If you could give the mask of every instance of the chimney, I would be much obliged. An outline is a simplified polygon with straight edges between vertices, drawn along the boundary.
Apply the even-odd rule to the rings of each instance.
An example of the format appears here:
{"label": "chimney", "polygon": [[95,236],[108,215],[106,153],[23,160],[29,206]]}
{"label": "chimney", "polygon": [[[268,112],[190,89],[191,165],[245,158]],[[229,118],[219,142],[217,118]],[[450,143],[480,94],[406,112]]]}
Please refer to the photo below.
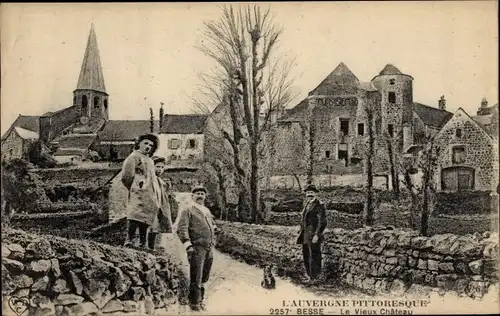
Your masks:
{"label": "chimney", "polygon": [[486,98],[484,97],[483,96],[481,103],[481,108],[486,108],[488,104],[488,102]]}
{"label": "chimney", "polygon": [[159,132],[161,133],[162,126],[163,122],[164,112],[163,106],[164,104],[162,101],[161,104],[160,102],[161,106],[161,107],[159,111]]}
{"label": "chimney", "polygon": [[441,96],[440,100],[438,102],[440,111],[441,110],[446,110],[446,101],[444,97],[445,96]]}

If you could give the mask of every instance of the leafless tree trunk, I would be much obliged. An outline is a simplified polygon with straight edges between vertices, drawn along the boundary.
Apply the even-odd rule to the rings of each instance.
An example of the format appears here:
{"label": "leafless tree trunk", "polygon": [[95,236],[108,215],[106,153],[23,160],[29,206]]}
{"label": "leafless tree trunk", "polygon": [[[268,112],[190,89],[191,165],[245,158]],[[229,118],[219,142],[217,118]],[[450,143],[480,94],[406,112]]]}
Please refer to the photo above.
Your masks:
{"label": "leafless tree trunk", "polygon": [[153,133],[154,133],[154,115],[153,110],[150,106],[150,132]]}
{"label": "leafless tree trunk", "polygon": [[416,216],[418,213],[418,198],[411,176],[410,169],[414,166],[410,165],[404,165],[401,169],[403,170],[404,174],[404,183],[406,187],[410,194],[411,200],[409,219],[409,226],[412,230],[417,228]]}
{"label": "leafless tree trunk", "polygon": [[420,234],[424,236],[428,236],[429,232],[428,227],[429,229],[429,218],[434,206],[435,196],[435,190],[433,182],[434,171],[436,166],[439,149],[435,147],[433,140],[429,136],[423,152],[422,158],[420,161],[420,165],[423,172],[423,182],[421,191],[422,201],[421,219],[420,228]]}
{"label": "leafless tree trunk", "polygon": [[[249,182],[250,198],[248,202],[251,212],[251,219],[256,222],[260,219],[259,182],[260,145],[267,122],[274,108],[285,105],[289,95],[289,81],[285,80],[280,84],[269,80],[272,76],[273,63],[271,63],[271,56],[275,49],[282,30],[275,27],[269,9],[262,13],[259,6],[255,5],[234,10],[232,6],[222,8],[222,15],[220,21],[204,23],[206,30],[201,50],[207,55],[216,61],[219,67],[233,79],[234,85],[229,91],[235,91],[238,98],[231,98],[232,102],[236,103],[242,107],[241,125],[234,128],[234,136],[243,131],[250,149],[250,170]],[[260,116],[265,104],[266,93],[274,96],[276,102],[267,104],[265,117]],[[240,190],[241,203],[246,204],[246,192]],[[235,144],[231,144],[234,151],[234,157],[239,156],[239,150]],[[244,171],[237,168],[240,180]],[[266,74],[264,69],[272,69]],[[229,137],[225,137],[231,143]],[[276,90],[276,85],[280,86]]]}
{"label": "leafless tree trunk", "polygon": [[364,209],[364,221],[365,225],[369,226],[373,225],[374,221],[374,203],[373,180],[373,169],[374,147],[375,138],[374,135],[374,106],[370,100],[366,109],[368,129],[368,148],[365,159],[366,161],[366,172],[367,176],[366,191],[366,199]]}
{"label": "leafless tree trunk", "polygon": [[399,184],[399,174],[398,174],[395,162],[395,155],[393,145],[392,138],[390,135],[386,135],[386,141],[387,149],[389,160],[389,164],[390,170],[391,180],[394,196],[398,200],[400,195]]}

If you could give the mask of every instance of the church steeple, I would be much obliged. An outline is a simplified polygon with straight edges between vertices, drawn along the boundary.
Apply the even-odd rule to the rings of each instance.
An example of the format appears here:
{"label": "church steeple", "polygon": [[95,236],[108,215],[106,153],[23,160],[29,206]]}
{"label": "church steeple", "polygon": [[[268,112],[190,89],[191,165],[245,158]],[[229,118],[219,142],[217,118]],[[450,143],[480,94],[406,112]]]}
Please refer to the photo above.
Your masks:
{"label": "church steeple", "polygon": [[74,92],[74,105],[79,105],[81,112],[81,116],[86,117],[92,117],[108,119],[108,95],[105,88],[104,78],[100,58],[96,35],[93,22],[88,38],[87,44],[83,59],[80,73],[76,89]]}

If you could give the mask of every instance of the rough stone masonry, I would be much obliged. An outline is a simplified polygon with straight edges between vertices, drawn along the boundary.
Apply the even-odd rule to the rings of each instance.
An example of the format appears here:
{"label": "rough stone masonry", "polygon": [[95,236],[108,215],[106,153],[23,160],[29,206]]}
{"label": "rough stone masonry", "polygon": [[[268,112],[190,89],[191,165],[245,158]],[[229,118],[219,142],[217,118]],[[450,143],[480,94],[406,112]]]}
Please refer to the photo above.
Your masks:
{"label": "rough stone masonry", "polygon": [[[444,234],[427,237],[419,236],[417,231],[397,229],[391,227],[367,228],[353,230],[335,229],[326,231],[323,246],[324,269],[328,282],[341,282],[374,294],[391,293],[397,295],[411,294],[418,295],[427,295],[433,290],[460,295],[466,295],[472,298],[481,298],[489,291],[498,291],[498,235],[489,233],[460,236],[452,234]],[[254,263],[274,262],[278,267],[280,274],[296,278],[303,275],[302,261],[300,247],[294,243],[298,227],[264,226],[252,224],[220,222],[218,224],[222,229],[218,244],[220,250]]]}
{"label": "rough stone masonry", "polygon": [[9,305],[9,299],[13,297],[19,299],[28,298],[31,303],[27,307],[30,315],[98,315],[149,314],[156,309],[167,310],[174,308],[177,301],[177,292],[179,281],[176,262],[167,257],[161,257],[145,252],[115,247],[85,240],[74,240],[51,236],[30,234],[20,230],[9,230],[2,233],[2,314],[13,314]]}

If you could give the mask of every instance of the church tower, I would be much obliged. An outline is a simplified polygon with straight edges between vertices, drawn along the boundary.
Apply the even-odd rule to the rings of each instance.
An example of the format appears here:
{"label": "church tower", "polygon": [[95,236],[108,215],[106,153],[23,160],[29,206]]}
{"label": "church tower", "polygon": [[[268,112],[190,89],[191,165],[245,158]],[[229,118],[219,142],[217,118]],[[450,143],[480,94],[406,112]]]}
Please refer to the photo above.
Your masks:
{"label": "church tower", "polygon": [[100,119],[108,120],[109,116],[108,102],[109,96],[106,91],[99,53],[94,25],[92,23],[88,40],[76,89],[73,93],[73,105],[78,107],[80,114],[80,118],[86,118],[91,120]]}

